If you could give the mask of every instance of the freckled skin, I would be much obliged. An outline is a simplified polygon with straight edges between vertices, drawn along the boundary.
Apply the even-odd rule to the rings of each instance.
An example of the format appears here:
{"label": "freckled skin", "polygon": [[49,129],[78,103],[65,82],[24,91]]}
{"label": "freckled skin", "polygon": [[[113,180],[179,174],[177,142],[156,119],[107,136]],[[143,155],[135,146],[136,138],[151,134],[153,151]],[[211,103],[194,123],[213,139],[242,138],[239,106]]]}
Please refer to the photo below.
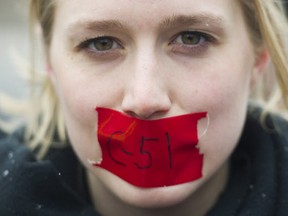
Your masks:
{"label": "freckled skin", "polygon": [[[200,1],[190,0],[153,1],[107,0],[60,0],[57,4],[53,35],[49,51],[49,62],[50,74],[60,101],[72,147],[88,171],[88,179],[94,204],[105,215],[162,215],[192,215],[203,215],[214,203],[218,195],[225,186],[228,168],[227,162],[240,137],[245,117],[248,97],[252,80],[262,67],[255,60],[253,49],[240,8],[237,1],[225,0],[206,0]],[[96,169],[86,159],[100,160],[102,155],[96,134],[97,130],[97,114],[94,107],[107,107],[141,119],[151,120],[202,111],[208,112],[210,119],[209,131],[200,139],[199,147],[204,156],[203,178],[193,182],[165,188],[144,189],[133,186],[104,170]],[[91,42],[83,46],[83,40],[106,36],[113,40],[113,48],[100,53]],[[193,45],[183,44],[181,33],[197,31],[201,43]],[[98,26],[87,29],[86,20],[95,20]],[[176,25],[171,21],[176,17],[185,20],[184,24]],[[199,131],[203,131],[204,124],[199,123]],[[82,20],[82,25],[72,26]]]}

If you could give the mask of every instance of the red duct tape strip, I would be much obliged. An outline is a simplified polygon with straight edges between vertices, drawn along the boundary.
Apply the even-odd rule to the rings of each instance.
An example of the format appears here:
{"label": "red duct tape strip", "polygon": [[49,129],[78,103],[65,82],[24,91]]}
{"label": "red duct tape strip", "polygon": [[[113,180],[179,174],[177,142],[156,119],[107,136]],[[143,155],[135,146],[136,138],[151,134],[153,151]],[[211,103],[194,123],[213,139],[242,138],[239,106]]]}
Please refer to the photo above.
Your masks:
{"label": "red duct tape strip", "polygon": [[131,117],[117,111],[105,108],[96,108],[98,115],[98,140],[102,150],[102,159],[100,163],[91,163],[95,166],[100,167],[112,173],[131,184],[140,187],[147,188],[169,186],[190,182],[202,178],[203,156],[197,147],[198,141],[197,124],[200,119],[207,116],[206,112],[195,113],[155,120],[143,120]]}

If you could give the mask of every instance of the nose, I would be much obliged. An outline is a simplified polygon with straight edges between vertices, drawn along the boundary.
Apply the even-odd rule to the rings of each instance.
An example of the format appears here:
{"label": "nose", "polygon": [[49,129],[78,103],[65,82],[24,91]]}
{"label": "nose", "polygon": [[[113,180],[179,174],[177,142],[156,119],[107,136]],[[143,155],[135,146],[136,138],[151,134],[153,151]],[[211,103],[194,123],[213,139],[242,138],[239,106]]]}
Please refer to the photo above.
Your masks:
{"label": "nose", "polygon": [[137,58],[141,60],[139,60],[132,69],[132,77],[131,75],[124,93],[124,97],[122,103],[122,110],[129,115],[142,119],[154,119],[158,118],[163,117],[168,113],[171,108],[172,104],[169,95],[169,90],[167,87],[167,82],[165,76],[161,70],[161,65],[156,63],[154,59],[151,54],[149,60],[144,61],[144,58]]}

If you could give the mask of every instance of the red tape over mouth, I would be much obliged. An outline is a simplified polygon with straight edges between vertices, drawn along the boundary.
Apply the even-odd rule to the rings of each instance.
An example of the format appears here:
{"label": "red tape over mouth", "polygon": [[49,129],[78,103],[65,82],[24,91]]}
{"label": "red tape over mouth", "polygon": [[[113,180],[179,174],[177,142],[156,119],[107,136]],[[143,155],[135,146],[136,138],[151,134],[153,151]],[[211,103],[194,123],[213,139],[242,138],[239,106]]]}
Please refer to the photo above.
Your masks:
{"label": "red tape over mouth", "polygon": [[132,185],[145,188],[159,187],[176,185],[193,181],[202,177],[203,160],[203,156],[197,147],[198,141],[197,124],[199,120],[207,116],[206,112],[195,113],[155,120],[143,120],[131,117],[117,111],[105,108],[96,108],[98,115],[98,140],[102,150],[102,159],[101,163],[91,163],[95,166],[100,167],[114,174]]}

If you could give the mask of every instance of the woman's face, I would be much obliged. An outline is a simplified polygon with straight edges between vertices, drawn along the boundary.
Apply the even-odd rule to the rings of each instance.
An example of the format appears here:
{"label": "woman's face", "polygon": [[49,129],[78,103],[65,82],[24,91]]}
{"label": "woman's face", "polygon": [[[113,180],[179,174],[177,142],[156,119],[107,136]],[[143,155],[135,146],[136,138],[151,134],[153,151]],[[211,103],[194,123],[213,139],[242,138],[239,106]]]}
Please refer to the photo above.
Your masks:
{"label": "woman's face", "polygon": [[[123,0],[59,0],[56,5],[57,9],[49,53],[50,75],[61,103],[71,143],[76,153],[91,175],[91,181],[97,182],[124,201],[137,206],[152,206],[173,204],[183,200],[194,192],[217,172],[230,155],[237,143],[243,126],[250,86],[254,75],[258,73],[261,67],[260,63],[255,61],[254,50],[247,31],[238,1],[230,0],[179,0],[161,1],[141,0],[137,1]],[[101,159],[101,149],[97,139],[97,117],[96,107],[110,108],[141,119],[150,120],[203,111],[208,112],[210,119],[210,125],[206,134],[199,142],[200,149],[204,156],[203,177],[197,181],[164,188],[143,189],[133,186],[104,170],[92,166],[86,161],[90,159],[97,160]]]}

